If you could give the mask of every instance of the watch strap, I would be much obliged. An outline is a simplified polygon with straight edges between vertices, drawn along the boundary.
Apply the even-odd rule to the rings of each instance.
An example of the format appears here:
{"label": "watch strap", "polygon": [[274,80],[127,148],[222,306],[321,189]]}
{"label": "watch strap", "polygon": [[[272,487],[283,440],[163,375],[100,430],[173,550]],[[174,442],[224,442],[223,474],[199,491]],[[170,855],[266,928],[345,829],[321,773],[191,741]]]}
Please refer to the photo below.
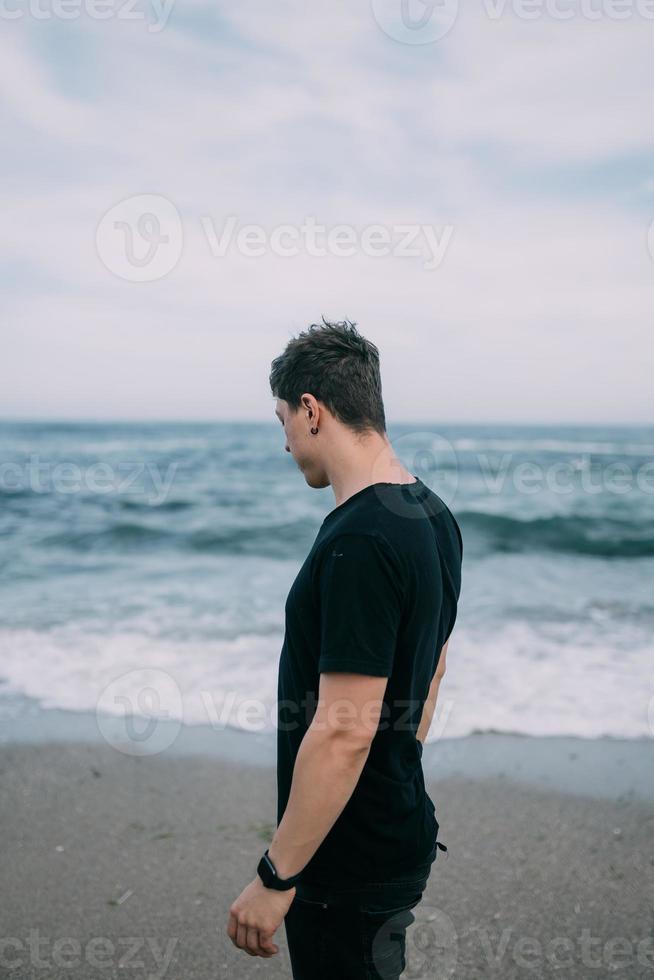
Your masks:
{"label": "watch strap", "polygon": [[270,856],[267,848],[260,860],[257,870],[258,874],[265,886],[277,890],[288,890],[294,887],[301,877],[302,871],[284,880],[280,877]]}

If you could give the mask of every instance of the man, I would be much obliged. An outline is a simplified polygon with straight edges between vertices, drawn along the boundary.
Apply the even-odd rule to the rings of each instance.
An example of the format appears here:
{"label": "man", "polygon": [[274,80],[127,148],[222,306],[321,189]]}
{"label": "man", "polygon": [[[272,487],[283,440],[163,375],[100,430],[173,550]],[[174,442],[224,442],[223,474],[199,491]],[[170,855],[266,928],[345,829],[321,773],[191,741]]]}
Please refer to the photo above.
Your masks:
{"label": "man", "polygon": [[236,946],[253,956],[270,957],[279,952],[272,936],[284,920],[294,980],[356,980],[360,977],[399,977],[405,966],[405,930],[414,919],[409,910],[419,902],[439,846],[434,805],[425,790],[421,749],[432,719],[461,588],[462,537],[457,522],[441,498],[404,467],[394,453],[386,431],[377,348],[357,331],[355,324],[322,322],[294,337],[272,364],[270,383],[289,451],[311,488],[333,487],[336,507],[326,515],[312,547],[289,592],[285,608],[285,636],[279,664],[277,746],[278,826],[253,880],[231,906],[227,932]]}

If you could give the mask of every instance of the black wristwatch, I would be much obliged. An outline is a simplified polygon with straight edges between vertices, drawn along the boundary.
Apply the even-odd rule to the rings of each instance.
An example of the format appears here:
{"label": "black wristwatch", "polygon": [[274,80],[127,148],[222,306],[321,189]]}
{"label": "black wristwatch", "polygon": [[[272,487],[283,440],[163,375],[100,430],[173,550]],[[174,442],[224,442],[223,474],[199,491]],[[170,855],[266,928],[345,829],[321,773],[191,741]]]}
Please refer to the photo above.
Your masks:
{"label": "black wristwatch", "polygon": [[302,872],[285,879],[280,878],[274,865],[268,854],[268,848],[261,859],[257,868],[257,872],[266,887],[281,891],[293,888],[300,879]]}

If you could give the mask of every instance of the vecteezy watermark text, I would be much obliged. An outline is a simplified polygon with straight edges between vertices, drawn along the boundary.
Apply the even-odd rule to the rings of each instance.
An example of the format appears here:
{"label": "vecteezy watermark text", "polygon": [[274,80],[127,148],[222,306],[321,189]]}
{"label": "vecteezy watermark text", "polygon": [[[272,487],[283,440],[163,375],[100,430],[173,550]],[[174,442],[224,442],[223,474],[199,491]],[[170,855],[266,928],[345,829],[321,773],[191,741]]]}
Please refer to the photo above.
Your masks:
{"label": "vecteezy watermark text", "polygon": [[[100,692],[96,707],[96,718],[100,732],[108,743],[126,755],[156,755],[173,744],[180,733],[188,704],[193,703],[193,717],[197,717],[197,706],[201,705],[208,724],[217,731],[230,725],[251,732],[263,732],[276,728],[283,733],[311,727],[314,732],[337,731],[365,739],[366,734],[372,738],[378,730],[415,734],[422,716],[424,703],[421,699],[370,699],[361,705],[346,697],[338,699],[328,705],[311,690],[300,700],[287,699],[271,704],[254,697],[245,697],[237,690],[226,690],[218,700],[214,691],[202,689],[184,698],[179,684],[169,672],[160,668],[144,667],[128,671],[113,678]],[[429,740],[442,737],[455,703],[452,699],[440,699],[430,723]]]}
{"label": "vecteezy watermark text", "polygon": [[589,928],[583,928],[577,936],[555,936],[548,940],[526,935],[514,936],[512,929],[506,928],[495,942],[487,929],[478,929],[479,939],[485,959],[496,971],[508,956],[519,968],[532,971],[541,970],[545,963],[557,969],[581,963],[584,967],[608,973],[620,968],[633,967],[634,963],[654,971],[654,940],[650,937],[639,940],[633,940],[627,937],[615,936],[608,938],[594,936]]}
{"label": "vecteezy watermark text", "polygon": [[603,20],[624,21],[638,16],[647,20],[654,20],[654,0],[483,0],[483,7],[489,19],[498,20],[509,13],[522,20],[531,21],[548,18],[553,20],[566,21],[579,18],[593,22]]}
{"label": "vecteezy watermark text", "polygon": [[92,937],[82,943],[78,938],[69,936],[53,938],[42,935],[38,929],[30,929],[26,937],[12,936],[0,936],[0,966],[8,970],[22,970],[28,964],[31,969],[47,970],[50,974],[84,965],[97,969],[116,969],[128,971],[137,970],[141,976],[145,967],[149,970],[148,976],[153,980],[162,980],[169,969],[174,950],[179,940],[173,936],[162,943],[154,937],[122,937],[114,940],[101,936]]}
{"label": "vecteezy watermark text", "polygon": [[[495,23],[509,16],[528,23],[548,20],[558,22],[581,20],[593,23],[601,20],[618,22],[638,18],[647,21],[654,21],[654,0],[482,0],[477,4],[467,7],[466,13],[477,12]],[[383,32],[392,39],[400,43],[410,45],[424,45],[443,39],[451,32],[457,22],[461,6],[458,0],[371,0],[373,17]]]}
{"label": "vecteezy watermark text", "polygon": [[[285,259],[303,255],[316,258],[331,257],[345,259],[357,256],[422,260],[423,269],[434,271],[442,265],[454,234],[454,226],[450,224],[436,225],[421,223],[386,224],[376,223],[361,226],[344,223],[328,226],[319,222],[315,215],[308,215],[299,224],[283,223],[268,228],[260,224],[245,224],[234,214],[217,223],[211,215],[201,214],[197,220],[211,257],[221,260],[229,253],[251,258],[273,255]],[[145,194],[127,198],[113,206],[103,215],[96,229],[95,242],[98,256],[107,269],[124,280],[135,282],[150,282],[163,278],[175,268],[181,258],[184,246],[184,230],[181,216],[173,203],[161,195]]]}
{"label": "vecteezy watermark text", "polygon": [[294,257],[303,252],[312,257],[331,257],[346,258],[362,255],[373,258],[391,256],[398,258],[423,258],[423,268],[430,270],[436,269],[442,264],[454,232],[454,227],[448,224],[440,229],[428,224],[367,225],[360,229],[351,224],[340,224],[329,227],[318,222],[315,216],[307,216],[301,225],[283,224],[276,226],[269,232],[261,225],[251,224],[239,226],[239,219],[233,215],[228,217],[219,234],[210,216],[202,216],[201,221],[212,255],[221,258],[231,249],[241,255],[256,258],[269,253],[282,257]]}
{"label": "vecteezy watermark text", "polygon": [[140,0],[0,0],[0,19],[13,21],[25,18],[31,18],[38,21],[55,20],[70,21],[85,17],[94,20],[102,21],[112,19],[123,21],[147,21],[147,30],[151,33],[158,33],[165,28],[170,17],[175,0],[146,0],[144,9],[139,9]]}
{"label": "vecteezy watermark text", "polygon": [[513,489],[522,494],[533,495],[544,491],[560,495],[568,495],[580,492],[592,495],[607,493],[622,495],[638,490],[643,493],[654,494],[654,460],[649,460],[634,467],[626,461],[616,460],[606,463],[594,461],[592,452],[581,452],[572,460],[556,460],[548,464],[522,459],[513,465],[511,453],[504,453],[499,461],[491,460],[487,454],[477,453],[477,459],[487,492],[494,494],[504,493],[506,481],[509,476]]}
{"label": "vecteezy watermark text", "polygon": [[[56,462],[41,459],[38,454],[32,453],[26,462],[8,461],[0,463],[0,491],[11,494],[28,490],[33,493],[42,494],[54,492],[64,494],[87,493],[107,494],[112,493],[141,495],[151,504],[160,504],[165,500],[172,486],[178,463],[169,463],[162,474],[159,466],[149,461],[125,460],[115,463],[100,460],[83,467],[72,461],[60,460]],[[146,489],[149,482],[152,489]]]}

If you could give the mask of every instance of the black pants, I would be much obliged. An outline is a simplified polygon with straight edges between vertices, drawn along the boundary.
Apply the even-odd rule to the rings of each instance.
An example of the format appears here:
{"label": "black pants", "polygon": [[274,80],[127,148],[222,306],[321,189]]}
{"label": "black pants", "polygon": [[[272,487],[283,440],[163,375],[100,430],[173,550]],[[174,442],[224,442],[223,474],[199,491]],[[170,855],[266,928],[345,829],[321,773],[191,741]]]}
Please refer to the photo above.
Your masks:
{"label": "black pants", "polygon": [[421,900],[437,851],[436,846],[428,862],[389,882],[334,887],[300,883],[284,921],[294,980],[397,980],[406,967],[406,929],[416,920],[411,911]]}

